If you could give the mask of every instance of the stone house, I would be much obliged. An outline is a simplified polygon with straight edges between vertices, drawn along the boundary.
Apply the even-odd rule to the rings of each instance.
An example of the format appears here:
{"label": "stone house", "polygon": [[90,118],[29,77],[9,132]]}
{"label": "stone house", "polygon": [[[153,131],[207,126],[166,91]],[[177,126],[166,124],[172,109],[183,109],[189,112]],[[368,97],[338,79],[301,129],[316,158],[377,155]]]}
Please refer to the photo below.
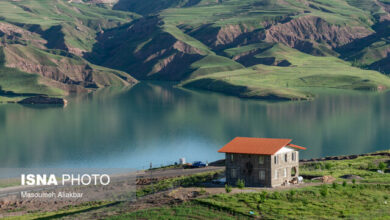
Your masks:
{"label": "stone house", "polygon": [[298,150],[305,150],[306,148],[299,146],[290,143],[291,139],[257,138],[237,137],[219,150],[218,152],[225,153],[226,175],[226,182],[230,185],[235,185],[238,179],[244,180],[247,187],[275,187],[289,182],[295,177],[299,176],[299,154]]}

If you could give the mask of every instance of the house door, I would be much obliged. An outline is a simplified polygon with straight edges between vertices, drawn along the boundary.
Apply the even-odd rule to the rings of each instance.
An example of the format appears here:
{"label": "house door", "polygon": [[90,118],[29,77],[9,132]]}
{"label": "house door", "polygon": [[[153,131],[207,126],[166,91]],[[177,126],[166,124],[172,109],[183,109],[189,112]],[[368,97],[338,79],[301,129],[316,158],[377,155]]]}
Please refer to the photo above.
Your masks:
{"label": "house door", "polygon": [[243,171],[244,175],[244,180],[246,184],[247,185],[251,185],[253,181],[253,165],[251,161],[249,161],[247,162],[246,163]]}

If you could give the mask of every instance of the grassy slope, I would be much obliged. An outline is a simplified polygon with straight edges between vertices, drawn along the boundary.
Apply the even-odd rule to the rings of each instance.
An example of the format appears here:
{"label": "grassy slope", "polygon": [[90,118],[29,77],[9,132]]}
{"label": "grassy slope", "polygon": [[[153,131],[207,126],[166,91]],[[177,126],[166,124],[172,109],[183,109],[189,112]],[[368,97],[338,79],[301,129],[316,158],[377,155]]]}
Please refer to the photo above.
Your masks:
{"label": "grassy slope", "polygon": [[[287,16],[292,16],[297,17],[305,15],[309,15],[318,16],[333,24],[346,25],[370,25],[371,12],[354,6],[349,4],[344,0],[325,0],[309,1],[311,5],[317,7],[311,7],[303,2],[295,0],[286,0],[278,2],[266,0],[228,0],[222,1],[222,4],[215,1],[207,0],[202,0],[196,5],[189,7],[183,7],[171,8],[164,10],[161,14],[166,22],[178,25],[181,24],[196,26],[207,23],[211,23],[215,26],[224,26],[228,24],[243,24],[257,28],[263,28],[261,22],[266,21],[276,21],[281,20]],[[301,12],[306,11],[306,13]]]}
{"label": "grassy slope", "polygon": [[[300,53],[295,50],[280,46],[276,46],[262,54],[257,54],[254,58],[261,58],[274,57],[287,60],[292,63],[293,67],[279,67],[259,65],[248,68],[241,68],[237,64],[229,64],[231,61],[221,59],[217,62],[209,56],[193,64],[194,71],[189,79],[182,84],[188,87],[205,89],[242,97],[254,98],[301,99],[310,99],[314,97],[310,92],[310,87],[354,89],[375,89],[380,85],[390,88],[390,79],[374,71],[366,71],[353,67],[348,63],[334,57],[316,57]],[[211,1],[202,1],[193,7],[172,8],[164,10],[161,14],[165,22],[171,25],[185,25],[193,27],[197,27],[206,23],[212,23],[214,27],[230,25],[243,25],[252,29],[262,29],[261,21],[280,20],[295,13],[294,18],[305,15],[309,15],[321,17],[331,24],[354,26],[363,26],[369,29],[373,22],[371,17],[384,12],[381,8],[376,7],[373,1],[368,0],[364,3],[352,0],[310,1],[310,6],[294,0],[287,0],[282,4],[273,3],[269,1],[255,1],[247,0],[243,1],[229,0],[221,4]],[[224,50],[226,56],[231,57],[247,51],[267,47],[267,42]],[[303,10],[307,10],[305,14],[301,14]]]}
{"label": "grassy slope", "polygon": [[[15,93],[22,94],[28,93],[45,94],[52,96],[61,96],[65,93],[62,90],[49,87],[40,83],[40,76],[36,74],[31,74],[23,72],[13,68],[9,68],[4,66],[4,54],[2,48],[0,48],[0,86],[1,90],[6,91],[11,91]],[[23,98],[23,96],[8,96],[0,94],[0,101],[14,101]]]}
{"label": "grassy slope", "polygon": [[[279,98],[284,99],[309,99],[314,97],[310,92],[311,87],[350,89],[375,89],[380,85],[390,88],[390,78],[377,72],[359,69],[351,66],[352,65],[335,57],[317,57],[302,53],[282,45],[274,45],[273,47],[262,53],[254,56],[258,58],[275,57],[280,60],[285,59],[289,61],[292,65],[288,67],[257,65],[251,67],[230,71],[219,72],[200,77],[184,82],[183,86],[207,89],[244,97],[265,98],[275,95]],[[231,49],[226,52],[234,55],[238,51]]]}
{"label": "grassy slope", "polygon": [[132,13],[111,10],[92,5],[74,3],[70,4],[66,1],[60,0],[24,0],[20,1],[0,1],[0,14],[4,21],[15,23],[40,25],[43,30],[46,30],[55,25],[61,25],[65,40],[65,43],[71,47],[73,47],[85,50],[91,50],[95,40],[95,33],[103,28],[108,28],[116,26],[119,24],[129,22],[134,18],[140,17]]}
{"label": "grassy slope", "polygon": [[[130,21],[138,16],[132,13],[127,12],[115,11],[91,5],[75,3],[70,4],[66,1],[60,0],[36,0],[32,1],[28,0],[20,1],[0,1],[0,17],[3,22],[17,24],[21,27],[27,29],[35,25],[34,30],[38,26],[41,32],[45,32],[53,27],[59,26],[58,32],[49,34],[37,32],[42,35],[34,34],[32,39],[22,39],[23,41],[9,42],[5,46],[19,57],[24,58],[29,62],[38,65],[44,65],[54,67],[62,63],[69,65],[85,65],[89,63],[82,58],[61,50],[61,45],[65,45],[69,48],[75,48],[82,51],[87,51],[91,50],[95,42],[96,33],[102,29],[116,26]],[[35,93],[51,95],[52,96],[65,94],[58,89],[54,88],[56,83],[51,83],[49,79],[39,80],[40,76],[33,74],[29,74],[10,68],[2,67],[2,79],[0,83],[4,90],[11,91],[18,93]],[[126,84],[121,78],[129,76],[123,72],[107,68],[89,64],[94,70],[94,80],[97,81],[98,86],[112,85],[113,86],[122,86]],[[43,43],[37,47],[37,42],[44,42],[45,37],[49,42],[59,40],[59,43],[55,43],[49,46],[54,50],[42,49]],[[0,99],[4,101],[12,101],[21,99],[21,97],[9,97],[1,96]],[[39,83],[42,81],[49,86],[45,86]],[[33,39],[35,43],[28,41]]]}
{"label": "grassy slope", "polygon": [[[333,57],[315,57],[277,46],[263,53],[256,54],[254,58],[264,58],[275,57],[279,60],[287,60],[294,65],[290,67],[281,67],[258,65],[246,68],[231,58],[245,50],[262,48],[264,43],[228,49],[224,51],[214,51],[199,40],[191,37],[187,31],[208,24],[214,27],[223,27],[227,25],[239,25],[243,28],[251,30],[262,30],[265,22],[281,21],[287,17],[294,18],[310,15],[320,17],[332,24],[343,26],[363,26],[369,29],[374,21],[374,17],[384,13],[383,9],[375,5],[372,0],[359,1],[351,0],[323,0],[309,1],[310,5],[294,0],[275,1],[263,0],[258,1],[250,0],[226,0],[221,2],[208,0],[194,1],[181,1],[165,0],[166,6],[151,10],[152,5],[149,1],[142,4],[138,2],[127,2],[136,6],[131,9],[142,14],[152,13],[159,13],[159,17],[164,21],[161,33],[167,32],[175,38],[199,50],[203,58],[190,65],[189,81],[182,83],[188,86],[218,91],[243,97],[263,98],[298,99],[310,99],[314,97],[309,88],[316,87],[354,89],[374,89],[379,85],[390,86],[389,79],[373,71],[363,71],[359,69],[350,67],[349,64]],[[65,43],[69,47],[73,47],[83,50],[90,51],[95,41],[95,33],[103,28],[109,28],[131,20],[140,16],[128,12],[114,11],[93,5],[73,3],[69,4],[61,0],[52,1],[46,0],[40,0],[28,1],[24,0],[15,2],[11,1],[0,2],[0,12],[3,18],[9,22],[38,24],[45,30],[54,25],[61,25]],[[128,45],[137,42],[126,42],[117,51],[120,57],[136,52],[143,45],[133,46]],[[144,40],[144,45],[159,37],[156,35]],[[123,62],[114,60],[109,63],[118,63],[124,66]],[[136,48],[130,52],[123,48]],[[161,62],[166,58],[162,57]]]}
{"label": "grassy slope", "polygon": [[[314,176],[331,175],[336,178],[340,181],[343,180],[339,177],[346,175],[351,174],[357,175],[363,178],[360,182],[365,183],[371,183],[388,184],[390,181],[390,173],[382,174],[377,172],[379,163],[388,161],[389,156],[366,156],[360,157],[350,160],[346,160],[323,162],[314,162],[306,163],[300,167],[300,174],[307,176]],[[389,153],[390,151],[386,151]]]}

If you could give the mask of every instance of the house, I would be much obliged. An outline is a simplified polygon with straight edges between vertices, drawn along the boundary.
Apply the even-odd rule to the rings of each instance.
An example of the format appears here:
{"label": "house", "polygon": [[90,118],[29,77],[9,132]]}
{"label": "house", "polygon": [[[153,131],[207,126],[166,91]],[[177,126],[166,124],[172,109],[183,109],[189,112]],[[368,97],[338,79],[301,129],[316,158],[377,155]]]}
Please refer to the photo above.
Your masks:
{"label": "house", "polygon": [[305,150],[306,148],[299,146],[290,143],[291,139],[257,138],[237,137],[219,150],[218,152],[225,153],[226,175],[226,182],[230,185],[235,185],[238,179],[244,180],[246,186],[255,187],[272,187],[279,186],[290,181],[299,174],[299,154],[298,150]]}

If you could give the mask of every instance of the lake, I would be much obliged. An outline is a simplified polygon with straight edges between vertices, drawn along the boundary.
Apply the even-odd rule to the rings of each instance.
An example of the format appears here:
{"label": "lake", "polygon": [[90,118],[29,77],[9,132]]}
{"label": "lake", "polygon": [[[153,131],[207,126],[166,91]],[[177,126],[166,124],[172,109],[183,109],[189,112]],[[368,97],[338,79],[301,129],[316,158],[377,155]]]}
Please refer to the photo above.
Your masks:
{"label": "lake", "polygon": [[390,93],[349,92],[341,90],[319,96],[316,100],[308,102],[278,102],[272,103],[260,101],[240,99],[215,93],[184,90],[167,83],[143,82],[131,88],[118,90],[114,88],[101,90],[93,94],[69,98],[69,104],[64,108],[22,106],[17,104],[0,104],[0,167],[54,167],[73,168],[77,167],[110,168],[148,168],[151,162],[155,166],[171,164],[183,157],[189,162],[200,160],[210,162],[225,157],[216,151],[236,136],[254,137],[291,138],[295,144],[309,148],[301,153],[301,158],[313,158],[336,155],[359,154],[390,148]]}

